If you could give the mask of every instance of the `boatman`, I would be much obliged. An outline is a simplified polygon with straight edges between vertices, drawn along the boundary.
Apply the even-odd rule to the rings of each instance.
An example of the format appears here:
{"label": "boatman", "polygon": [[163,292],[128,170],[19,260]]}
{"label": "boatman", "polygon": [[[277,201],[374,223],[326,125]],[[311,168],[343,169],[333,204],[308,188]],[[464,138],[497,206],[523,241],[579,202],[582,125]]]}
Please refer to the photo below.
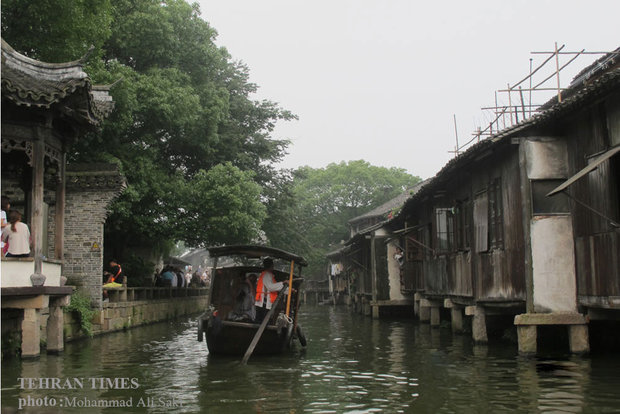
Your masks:
{"label": "boatman", "polygon": [[263,261],[263,270],[260,275],[257,282],[255,299],[256,315],[256,323],[261,323],[271,308],[278,295],[278,293],[284,286],[288,285],[288,282],[277,282],[273,273],[274,265],[273,259],[269,258],[265,258]]}

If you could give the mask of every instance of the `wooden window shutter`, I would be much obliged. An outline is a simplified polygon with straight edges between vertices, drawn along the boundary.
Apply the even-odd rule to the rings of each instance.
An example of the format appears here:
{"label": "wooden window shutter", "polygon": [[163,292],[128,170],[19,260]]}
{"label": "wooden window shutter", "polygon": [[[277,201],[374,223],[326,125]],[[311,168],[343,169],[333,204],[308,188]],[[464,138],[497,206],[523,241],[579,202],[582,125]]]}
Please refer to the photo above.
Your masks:
{"label": "wooden window shutter", "polygon": [[474,200],[473,212],[474,218],[475,242],[475,252],[484,252],[488,251],[488,228],[489,230],[488,221],[488,195],[486,191],[477,195]]}

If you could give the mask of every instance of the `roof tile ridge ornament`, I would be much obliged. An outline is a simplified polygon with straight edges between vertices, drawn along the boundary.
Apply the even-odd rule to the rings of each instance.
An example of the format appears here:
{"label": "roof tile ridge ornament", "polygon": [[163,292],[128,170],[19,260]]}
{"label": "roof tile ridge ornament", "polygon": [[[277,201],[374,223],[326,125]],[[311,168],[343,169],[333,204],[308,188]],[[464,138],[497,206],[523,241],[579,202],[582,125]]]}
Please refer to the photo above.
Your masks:
{"label": "roof tile ridge ornament", "polygon": [[1,37],[1,45],[2,51],[14,58],[28,64],[42,68],[51,69],[72,68],[78,66],[81,68],[86,60],[90,57],[95,48],[91,45],[89,49],[84,56],[79,59],[67,62],[54,63],[50,62],[44,62],[27,56],[18,52],[7,42]]}
{"label": "roof tile ridge ornament", "polygon": [[93,86],[90,78],[83,68],[83,64],[89,59],[95,49],[92,45],[88,52],[80,60],[64,63],[51,63],[41,62],[21,54],[14,50],[5,40],[1,38],[2,78],[1,80],[3,99],[8,99],[18,106],[49,108],[60,103],[69,96],[77,96],[80,103],[68,112],[66,106],[60,105],[59,109],[81,123],[85,122],[94,126],[99,125],[112,111],[114,107],[114,101],[107,91],[119,81],[107,86]]}
{"label": "roof tile ridge ornament", "polygon": [[91,57],[95,50],[95,46],[93,45],[91,45],[86,53],[81,58],[76,61],[73,61],[79,63],[80,65],[84,65],[90,57]]}
{"label": "roof tile ridge ornament", "polygon": [[98,85],[91,85],[91,89],[94,91],[101,91],[105,92],[109,91],[118,84],[124,80],[124,77],[121,76],[121,77],[117,79],[117,80],[110,84]]}
{"label": "roof tile ridge ornament", "polygon": [[22,54],[13,49],[3,38],[1,42],[2,48],[2,64],[8,67],[37,77],[43,79],[54,82],[65,81],[68,79],[79,80],[83,80],[89,76],[84,72],[81,60],[77,60],[69,62],[59,63],[51,63],[39,61]]}

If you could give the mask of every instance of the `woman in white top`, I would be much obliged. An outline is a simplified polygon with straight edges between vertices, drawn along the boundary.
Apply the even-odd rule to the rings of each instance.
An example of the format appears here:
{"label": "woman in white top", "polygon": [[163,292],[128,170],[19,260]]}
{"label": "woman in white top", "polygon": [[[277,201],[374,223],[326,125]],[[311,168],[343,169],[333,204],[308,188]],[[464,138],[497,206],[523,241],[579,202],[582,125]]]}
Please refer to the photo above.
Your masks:
{"label": "woman in white top", "polygon": [[[9,211],[10,207],[10,202],[8,198],[9,197],[2,196],[1,199],[0,223],[0,226],[2,230],[6,227],[8,223],[7,216],[7,211]],[[1,254],[4,256],[5,250],[5,243],[2,239],[0,246],[2,250]]]}
{"label": "woman in white top", "polygon": [[8,242],[9,246],[5,257],[29,257],[30,253],[30,247],[31,243],[30,236],[30,232],[27,225],[21,222],[22,214],[16,210],[11,210],[9,213],[9,217],[10,227],[8,224],[2,231],[2,241]]}

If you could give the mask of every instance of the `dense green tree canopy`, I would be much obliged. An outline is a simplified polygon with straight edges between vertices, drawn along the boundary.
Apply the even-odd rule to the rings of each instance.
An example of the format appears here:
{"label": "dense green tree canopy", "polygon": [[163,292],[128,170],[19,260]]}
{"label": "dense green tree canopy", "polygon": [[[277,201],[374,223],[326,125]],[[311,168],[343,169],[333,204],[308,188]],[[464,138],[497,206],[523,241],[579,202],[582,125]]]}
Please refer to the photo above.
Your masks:
{"label": "dense green tree canopy", "polygon": [[274,198],[274,209],[277,213],[266,222],[272,225],[266,228],[267,237],[274,246],[289,246],[309,260],[311,274],[315,277],[322,277],[325,254],[337,244],[349,238],[348,221],[386,202],[402,193],[420,181],[419,177],[412,176],[402,169],[372,166],[367,161],[360,160],[347,162],[333,163],[324,168],[316,169],[308,167],[302,167],[295,171],[290,179],[280,178],[278,196]]}
{"label": "dense green tree canopy", "polygon": [[3,0],[1,17],[2,37],[11,44],[14,49],[32,58],[48,62],[63,62],[75,60],[84,56],[92,45],[100,52],[104,43],[111,33],[112,15],[111,0],[39,0],[35,1],[21,0]]}
{"label": "dense green tree canopy", "polygon": [[82,58],[92,44],[95,48],[86,69],[94,83],[107,84],[117,82],[111,90],[116,108],[101,130],[82,139],[71,149],[70,162],[112,162],[118,164],[128,183],[127,188],[114,204],[106,225],[106,242],[121,260],[126,247],[137,246],[166,247],[173,241],[182,240],[191,245],[248,242],[258,237],[266,214],[261,189],[277,174],[273,166],[284,154],[289,141],[271,139],[271,134],[277,121],[295,117],[271,101],[255,101],[251,96],[258,87],[249,81],[249,70],[243,63],[233,60],[226,50],[214,44],[217,33],[200,15],[198,6],[182,0],[43,0],[35,2],[27,0],[5,0],[2,5],[2,36],[17,50],[39,59],[56,62]]}
{"label": "dense green tree canopy", "polygon": [[336,243],[348,238],[347,221],[396,196],[419,180],[401,169],[376,167],[364,161],[343,162],[318,169],[303,167],[295,171],[274,169],[274,165],[284,156],[289,142],[271,138],[276,122],[296,117],[273,102],[251,99],[258,86],[249,81],[249,70],[243,63],[233,60],[226,50],[214,43],[217,33],[201,16],[197,5],[181,0],[5,0],[2,4],[2,35],[15,49],[32,57],[51,62],[69,61],[83,57],[91,45],[95,48],[85,68],[95,84],[114,84],[111,91],[116,107],[101,129],[79,140],[70,150],[69,162],[108,162],[117,164],[127,179],[127,188],[113,205],[105,227],[107,254],[120,258],[131,255],[132,247],[156,249],[163,252],[179,240],[190,246],[227,243],[249,243],[265,236],[271,245],[300,253],[309,259],[313,275],[321,278],[325,253]]}

